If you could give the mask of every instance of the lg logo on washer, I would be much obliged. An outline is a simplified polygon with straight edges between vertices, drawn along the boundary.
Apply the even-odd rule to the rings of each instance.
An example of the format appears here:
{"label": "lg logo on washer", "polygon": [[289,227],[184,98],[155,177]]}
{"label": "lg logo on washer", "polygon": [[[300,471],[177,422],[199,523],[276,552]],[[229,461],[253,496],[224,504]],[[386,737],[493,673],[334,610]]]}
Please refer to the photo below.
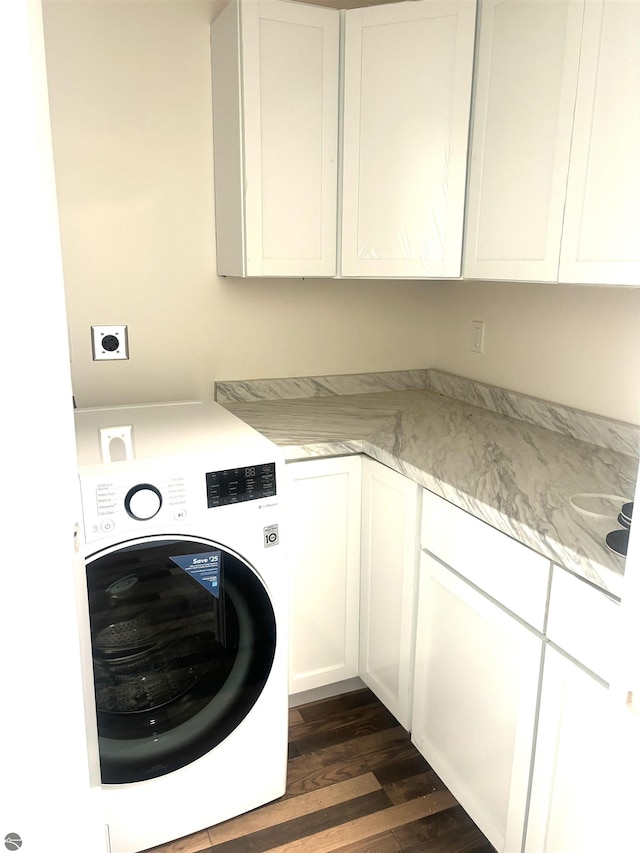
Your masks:
{"label": "lg logo on washer", "polygon": [[7,850],[14,851],[19,850],[22,846],[22,840],[20,836],[16,833],[11,832],[7,834],[4,839],[4,844]]}

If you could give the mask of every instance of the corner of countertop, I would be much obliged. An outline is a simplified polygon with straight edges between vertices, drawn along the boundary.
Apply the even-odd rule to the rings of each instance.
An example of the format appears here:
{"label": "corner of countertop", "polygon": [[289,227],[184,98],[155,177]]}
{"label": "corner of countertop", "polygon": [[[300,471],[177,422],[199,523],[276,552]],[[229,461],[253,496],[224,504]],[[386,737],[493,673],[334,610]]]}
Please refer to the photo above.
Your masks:
{"label": "corner of countertop", "polygon": [[365,373],[216,381],[214,385],[214,399],[221,404],[368,394],[392,391],[431,391],[515,419],[548,429],[613,451],[640,458],[640,426],[574,408],[443,371],[436,368],[419,368]]}
{"label": "corner of countertop", "polygon": [[428,389],[469,404],[560,433],[613,451],[640,458],[640,426],[628,423],[538,398],[519,392],[512,391],[430,368],[426,371]]}
{"label": "corner of countertop", "polygon": [[425,390],[427,386],[427,369],[407,369],[390,371],[305,377],[287,377],[241,380],[215,381],[214,386],[214,399],[222,404],[236,402],[250,402],[281,399],[291,399],[340,395],[352,395],[404,390]]}

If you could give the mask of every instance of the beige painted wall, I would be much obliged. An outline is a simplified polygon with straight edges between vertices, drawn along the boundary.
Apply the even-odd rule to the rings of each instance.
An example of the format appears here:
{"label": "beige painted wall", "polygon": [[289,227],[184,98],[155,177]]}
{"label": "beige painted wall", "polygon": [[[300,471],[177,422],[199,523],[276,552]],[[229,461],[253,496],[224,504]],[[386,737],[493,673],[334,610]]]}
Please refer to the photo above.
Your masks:
{"label": "beige painted wall", "polygon": [[[217,278],[215,264],[209,26],[224,0],[180,0],[168,2],[44,0],[48,71],[75,393],[79,406],[209,397],[214,379],[307,375],[433,366],[620,419],[640,422],[639,290],[486,283],[290,281],[280,280],[245,281]],[[129,324],[131,359],[126,362],[92,362],[89,329],[91,324]],[[487,324],[487,349],[482,357],[469,353],[470,319],[484,319]]]}
{"label": "beige painted wall", "polygon": [[[468,282],[452,282],[439,285],[433,310],[440,319],[437,335],[437,356],[433,366],[468,377],[603,415],[640,424],[640,289],[624,287],[565,286],[522,283]],[[485,349],[482,355],[470,352],[471,324],[473,319],[485,321]]]}
{"label": "beige painted wall", "polygon": [[[210,396],[214,379],[317,374],[389,369],[426,364],[434,356],[426,290],[422,283],[350,282],[299,280],[224,280],[215,275],[215,253],[209,25],[221,6],[220,2],[45,2],[47,58],[75,393],[79,406]],[[92,362],[89,330],[91,324],[129,324],[131,359],[127,362]]]}

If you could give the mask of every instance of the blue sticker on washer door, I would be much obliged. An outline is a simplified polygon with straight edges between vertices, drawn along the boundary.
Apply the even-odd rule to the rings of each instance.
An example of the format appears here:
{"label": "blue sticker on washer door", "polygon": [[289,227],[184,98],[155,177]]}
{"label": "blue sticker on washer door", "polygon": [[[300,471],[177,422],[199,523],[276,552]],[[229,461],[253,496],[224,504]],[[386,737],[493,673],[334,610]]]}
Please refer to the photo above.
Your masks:
{"label": "blue sticker on washer door", "polygon": [[209,592],[217,598],[220,598],[220,577],[222,561],[222,553],[219,549],[202,553],[172,556],[171,560],[199,583]]}

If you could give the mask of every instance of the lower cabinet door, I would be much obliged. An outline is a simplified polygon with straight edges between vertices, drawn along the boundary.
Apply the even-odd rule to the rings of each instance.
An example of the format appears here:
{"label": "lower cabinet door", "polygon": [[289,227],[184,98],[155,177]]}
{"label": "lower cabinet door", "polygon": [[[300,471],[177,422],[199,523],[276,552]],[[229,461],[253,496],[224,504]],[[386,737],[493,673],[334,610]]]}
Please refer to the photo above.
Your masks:
{"label": "lower cabinet door", "polygon": [[290,590],[290,607],[289,694],[333,684],[358,675],[359,591],[362,459],[358,456],[292,462],[287,465],[287,483]]}
{"label": "lower cabinet door", "polygon": [[410,730],[415,616],[415,596],[418,562],[418,510],[419,488],[413,481],[377,462],[365,457],[363,461],[360,635],[359,676],[403,726]]}
{"label": "lower cabinet door", "polygon": [[543,682],[525,853],[598,853],[639,849],[637,812],[640,801],[640,721],[635,713],[627,709],[622,702],[615,705],[608,690],[600,681],[555,650],[549,647],[545,655]]}
{"label": "lower cabinet door", "polygon": [[500,853],[519,853],[522,845],[532,754],[536,707],[542,652],[543,639],[426,553],[421,558],[416,648],[412,740],[465,810]]}

